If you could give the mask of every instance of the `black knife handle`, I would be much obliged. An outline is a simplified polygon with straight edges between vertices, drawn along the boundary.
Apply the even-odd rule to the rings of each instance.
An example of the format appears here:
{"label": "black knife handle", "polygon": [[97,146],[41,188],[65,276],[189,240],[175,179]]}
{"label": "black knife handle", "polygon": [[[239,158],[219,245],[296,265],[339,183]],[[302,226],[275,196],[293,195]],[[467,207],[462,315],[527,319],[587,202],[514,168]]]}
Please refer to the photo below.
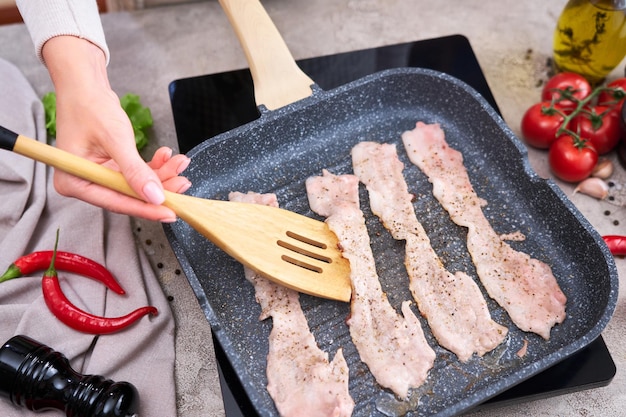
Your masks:
{"label": "black knife handle", "polygon": [[0,127],[0,148],[5,150],[12,151],[13,150],[18,137],[18,134],[7,129],[1,126]]}

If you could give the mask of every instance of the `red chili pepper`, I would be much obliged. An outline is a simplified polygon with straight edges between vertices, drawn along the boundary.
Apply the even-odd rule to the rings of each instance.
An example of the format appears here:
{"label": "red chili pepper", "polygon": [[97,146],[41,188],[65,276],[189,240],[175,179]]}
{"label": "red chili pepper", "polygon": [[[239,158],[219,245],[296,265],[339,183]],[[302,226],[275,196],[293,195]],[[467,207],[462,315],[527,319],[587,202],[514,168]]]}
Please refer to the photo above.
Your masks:
{"label": "red chili pepper", "polygon": [[97,316],[86,312],[73,305],[63,293],[59,283],[57,272],[55,268],[56,250],[58,242],[58,230],[57,233],[57,240],[50,265],[43,275],[42,284],[43,295],[46,303],[51,312],[62,322],[73,329],[87,333],[94,334],[106,334],[115,332],[129,326],[145,315],[149,314],[154,315],[158,315],[158,310],[152,306],[141,307],[130,313],[124,316],[112,318]]}
{"label": "red chili pepper", "polygon": [[[119,294],[125,294],[124,290],[111,273],[102,265],[86,257],[73,253],[61,251],[56,252],[55,268],[59,270],[73,272],[93,279],[104,284],[113,291]],[[11,264],[4,274],[0,278],[0,283],[11,279],[20,277],[31,274],[37,271],[45,270],[51,263],[53,256],[53,250],[48,251],[38,251],[21,257]]]}
{"label": "red chili pepper", "polygon": [[626,256],[626,236],[616,235],[607,235],[602,237],[607,245],[611,253],[615,256]]}

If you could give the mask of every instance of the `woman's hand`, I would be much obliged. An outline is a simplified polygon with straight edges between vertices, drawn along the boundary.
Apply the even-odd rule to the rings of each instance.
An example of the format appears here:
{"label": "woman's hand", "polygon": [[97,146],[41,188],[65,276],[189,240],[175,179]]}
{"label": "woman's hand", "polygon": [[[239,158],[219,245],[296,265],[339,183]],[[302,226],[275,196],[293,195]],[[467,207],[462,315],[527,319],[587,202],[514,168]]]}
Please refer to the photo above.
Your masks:
{"label": "woman's hand", "polygon": [[163,222],[174,222],[176,217],[174,212],[161,204],[164,200],[163,188],[175,192],[185,192],[191,184],[186,178],[178,175],[189,165],[189,159],[183,155],[172,156],[172,152],[166,148],[159,149],[150,163],[146,163],[137,152],[131,123],[120,105],[119,98],[110,87],[106,71],[105,56],[101,49],[88,41],[72,36],[58,36],[47,41],[41,51],[55,87],[57,99],[57,147],[122,173],[131,187],[142,200],[132,198],[57,170],[54,176],[54,185],[59,194],[78,198],[111,211]]}

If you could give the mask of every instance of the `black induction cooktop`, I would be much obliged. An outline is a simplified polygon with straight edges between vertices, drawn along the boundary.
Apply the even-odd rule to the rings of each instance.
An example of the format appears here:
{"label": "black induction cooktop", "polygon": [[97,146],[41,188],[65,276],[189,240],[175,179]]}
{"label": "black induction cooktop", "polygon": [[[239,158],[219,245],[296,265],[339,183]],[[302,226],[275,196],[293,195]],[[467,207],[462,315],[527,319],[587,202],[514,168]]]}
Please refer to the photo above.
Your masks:
{"label": "black induction cooktop", "polygon": [[[400,67],[423,67],[443,72],[458,78],[474,88],[498,111],[498,108],[469,42],[464,36],[455,35],[447,37],[411,42],[302,60],[298,61],[299,66],[324,90],[329,90],[378,71]],[[176,80],[170,84],[169,89],[179,148],[182,153],[187,152],[200,143],[217,135],[254,120],[259,116],[254,99],[252,79],[248,68],[234,71]],[[584,349],[547,370],[494,397],[477,408],[482,409],[507,405],[608,385],[616,373],[615,365],[602,338],[601,336]],[[214,341],[227,417],[243,416],[250,417],[257,415],[239,382],[218,341],[214,337]]]}

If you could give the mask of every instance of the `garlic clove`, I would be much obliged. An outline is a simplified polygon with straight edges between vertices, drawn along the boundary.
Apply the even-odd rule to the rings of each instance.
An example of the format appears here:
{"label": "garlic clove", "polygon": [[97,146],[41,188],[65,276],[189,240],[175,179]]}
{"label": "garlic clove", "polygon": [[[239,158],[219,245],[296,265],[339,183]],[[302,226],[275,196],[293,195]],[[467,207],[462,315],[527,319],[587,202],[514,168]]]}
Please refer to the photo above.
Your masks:
{"label": "garlic clove", "polygon": [[591,174],[592,177],[598,177],[596,178],[606,179],[610,177],[613,173],[614,167],[612,161],[608,159],[601,159],[596,165],[593,170]]}
{"label": "garlic clove", "polygon": [[574,190],[574,194],[575,193],[579,192],[601,200],[605,199],[608,195],[609,188],[607,183],[603,179],[596,177],[590,177],[580,182]]}

